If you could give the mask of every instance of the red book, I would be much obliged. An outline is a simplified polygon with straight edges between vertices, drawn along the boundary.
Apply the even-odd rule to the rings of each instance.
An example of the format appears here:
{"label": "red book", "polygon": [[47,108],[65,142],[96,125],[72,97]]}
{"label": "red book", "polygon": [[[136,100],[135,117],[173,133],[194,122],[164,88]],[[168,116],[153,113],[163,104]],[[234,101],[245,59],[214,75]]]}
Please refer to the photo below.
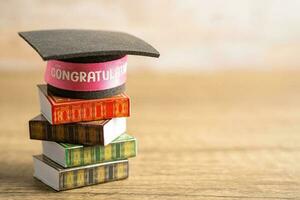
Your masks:
{"label": "red book", "polygon": [[45,118],[52,124],[63,124],[76,122],[97,120],[114,118],[117,117],[126,117],[130,116],[130,100],[128,96],[124,93],[110,98],[83,100],[84,99],[72,99],[60,97],[55,96],[47,93],[47,85],[38,85],[39,91],[39,97],[40,101],[41,111]]}

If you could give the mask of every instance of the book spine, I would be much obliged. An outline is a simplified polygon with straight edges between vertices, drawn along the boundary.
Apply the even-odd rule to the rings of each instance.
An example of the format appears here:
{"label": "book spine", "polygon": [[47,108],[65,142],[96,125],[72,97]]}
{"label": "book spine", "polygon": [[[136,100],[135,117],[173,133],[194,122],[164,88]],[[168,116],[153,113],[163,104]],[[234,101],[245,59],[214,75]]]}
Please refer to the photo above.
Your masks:
{"label": "book spine", "polygon": [[136,148],[136,140],[132,140],[128,141],[120,142],[116,143],[112,143],[108,145],[104,146],[89,146],[80,148],[68,149],[65,150],[65,158],[66,158],[65,162],[67,167],[72,167],[97,163],[119,160],[125,159],[136,156],[137,151]]}
{"label": "book spine", "polygon": [[73,170],[60,173],[59,180],[59,189],[61,190],[65,190],[84,186],[113,181],[124,179],[128,177],[128,161],[126,160],[127,161],[116,163],[115,163],[104,165],[88,168]]}
{"label": "book spine", "polygon": [[60,124],[76,122],[97,120],[114,118],[117,117],[128,117],[130,114],[130,103],[129,98],[124,98],[122,99],[112,99],[105,101],[94,102],[84,103],[85,102],[79,103],[73,103],[53,106],[53,112],[52,114],[53,124]]}
{"label": "book spine", "polygon": [[46,134],[45,123],[33,121],[29,121],[29,127],[30,139],[45,140],[46,138]]}
{"label": "book spine", "polygon": [[103,127],[88,126],[84,126],[75,124],[59,125],[52,125],[47,122],[42,122],[30,121],[29,123],[30,135],[30,139],[34,139],[41,140],[61,142],[74,144],[93,145],[99,144],[104,145],[103,136]]}

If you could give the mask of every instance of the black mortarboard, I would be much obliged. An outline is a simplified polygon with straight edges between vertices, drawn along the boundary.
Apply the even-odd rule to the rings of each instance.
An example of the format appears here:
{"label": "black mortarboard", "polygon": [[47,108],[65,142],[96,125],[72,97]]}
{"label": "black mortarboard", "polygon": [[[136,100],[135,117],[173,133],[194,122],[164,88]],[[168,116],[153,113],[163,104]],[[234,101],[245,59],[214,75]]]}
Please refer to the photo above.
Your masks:
{"label": "black mortarboard", "polygon": [[40,54],[43,60],[48,60],[53,59],[58,60],[75,59],[80,61],[80,58],[87,60],[86,58],[127,55],[137,55],[155,57],[159,57],[159,52],[146,42],[132,35],[126,33],[109,31],[89,30],[60,29],[62,30],[46,30],[36,31],[20,32],[19,35]]}
{"label": "black mortarboard", "polygon": [[[43,60],[56,60],[79,63],[90,63],[114,60],[122,57],[125,55],[137,55],[153,57],[159,57],[159,52],[146,42],[136,37],[126,33],[119,32],[92,30],[59,29],[61,30],[46,30],[36,31],[20,32],[19,35],[31,46],[39,53]],[[56,95],[74,98],[101,98],[111,96],[124,91],[125,86],[96,92],[77,92],[68,90],[64,90],[51,86],[47,88]]]}

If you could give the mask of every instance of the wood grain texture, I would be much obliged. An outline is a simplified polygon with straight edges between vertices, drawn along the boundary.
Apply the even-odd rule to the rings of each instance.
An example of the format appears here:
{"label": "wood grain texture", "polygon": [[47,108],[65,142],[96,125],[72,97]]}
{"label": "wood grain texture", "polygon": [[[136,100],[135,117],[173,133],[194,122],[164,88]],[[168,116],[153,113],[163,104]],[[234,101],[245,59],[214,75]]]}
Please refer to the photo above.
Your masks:
{"label": "wood grain texture", "polygon": [[39,108],[36,84],[42,82],[44,72],[0,72],[0,125],[0,199],[103,199],[223,199],[300,199],[300,72],[226,72],[194,74],[161,74],[142,72],[129,74],[128,93],[132,98],[132,115],[128,122],[128,133],[138,137],[139,152],[137,157],[130,160],[130,176],[127,180],[88,187],[57,193],[47,187],[32,177],[33,171],[32,155],[41,153],[41,142],[29,140],[28,120],[39,113]]}

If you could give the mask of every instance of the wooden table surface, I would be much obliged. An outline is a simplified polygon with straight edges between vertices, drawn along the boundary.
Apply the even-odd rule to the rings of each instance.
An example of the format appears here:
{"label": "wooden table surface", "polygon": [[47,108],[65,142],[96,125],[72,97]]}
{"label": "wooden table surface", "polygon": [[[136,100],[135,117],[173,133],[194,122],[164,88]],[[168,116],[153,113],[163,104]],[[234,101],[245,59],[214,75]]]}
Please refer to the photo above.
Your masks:
{"label": "wooden table surface", "polygon": [[0,72],[0,188],[0,199],[56,199],[148,199],[300,199],[300,72],[295,71],[287,72],[212,72],[188,74],[162,74],[151,72],[129,72],[128,93],[132,98],[132,116],[128,121],[128,132],[138,138],[139,146],[139,153],[137,157],[130,160],[130,176],[127,180],[103,184],[61,192],[54,191],[32,177],[33,171],[32,155],[41,153],[41,142],[29,140],[27,121],[39,113],[36,84],[42,82],[43,72]]}

